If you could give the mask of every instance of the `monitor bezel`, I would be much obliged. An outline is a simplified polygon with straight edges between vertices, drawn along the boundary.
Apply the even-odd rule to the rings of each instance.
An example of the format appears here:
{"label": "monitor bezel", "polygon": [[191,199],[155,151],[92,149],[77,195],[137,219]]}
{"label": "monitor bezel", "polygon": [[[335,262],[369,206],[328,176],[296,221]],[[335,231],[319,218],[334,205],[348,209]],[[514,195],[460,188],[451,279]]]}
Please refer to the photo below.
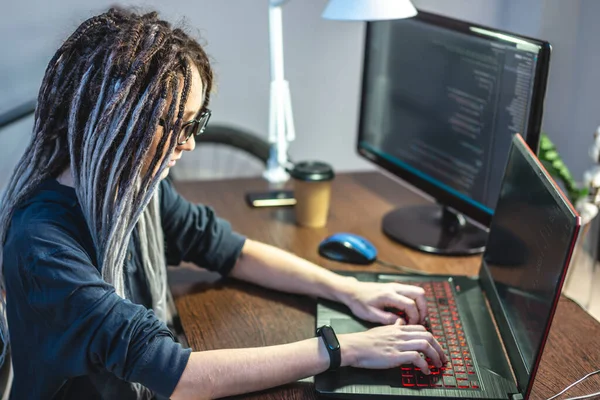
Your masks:
{"label": "monitor bezel", "polygon": [[[372,25],[378,22],[367,22],[365,33],[364,52],[361,74],[362,78],[360,100],[358,133],[356,144],[356,150],[359,155],[391,173],[434,198],[437,203],[450,208],[487,227],[490,225],[492,214],[464,199],[459,197],[420,177],[416,174],[382,157],[361,144],[365,130],[364,110],[366,105],[366,88],[367,84],[366,67],[369,57],[369,44],[372,33]],[[548,76],[551,47],[548,42],[485,26],[444,16],[418,10],[418,14],[412,18],[425,23],[459,32],[472,36],[504,43],[506,41],[476,32],[471,28],[476,28],[522,40],[540,47],[533,86],[532,100],[527,129],[526,140],[529,147],[538,151],[543,112],[543,108]]]}

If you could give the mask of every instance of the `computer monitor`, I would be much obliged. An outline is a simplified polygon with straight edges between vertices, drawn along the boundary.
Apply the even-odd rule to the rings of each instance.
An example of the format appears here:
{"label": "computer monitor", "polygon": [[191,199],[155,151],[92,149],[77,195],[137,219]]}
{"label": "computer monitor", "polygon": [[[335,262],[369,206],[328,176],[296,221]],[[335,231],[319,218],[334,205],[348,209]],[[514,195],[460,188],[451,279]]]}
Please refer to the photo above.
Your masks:
{"label": "computer monitor", "polygon": [[409,19],[367,22],[363,71],[361,105],[357,145],[359,154],[433,198],[436,204],[397,208],[383,218],[383,230],[389,237],[408,246],[430,253],[453,255],[477,254],[483,251],[487,237],[487,230],[496,204],[513,134],[520,133],[531,148],[537,151],[539,139],[551,46],[546,42],[430,13],[419,11],[417,16]]}

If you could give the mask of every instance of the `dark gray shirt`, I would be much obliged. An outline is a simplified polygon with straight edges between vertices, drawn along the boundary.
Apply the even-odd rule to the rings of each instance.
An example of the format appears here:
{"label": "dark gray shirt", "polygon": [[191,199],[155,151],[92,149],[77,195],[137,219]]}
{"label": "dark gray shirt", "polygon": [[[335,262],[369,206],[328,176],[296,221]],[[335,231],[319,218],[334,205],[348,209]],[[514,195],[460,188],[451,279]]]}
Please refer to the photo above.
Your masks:
{"label": "dark gray shirt", "polygon": [[[96,261],[96,252],[74,189],[61,185],[55,180],[47,180],[41,184],[34,194],[14,213],[4,246],[3,261],[7,295],[7,310],[14,375],[11,399],[62,399],[99,398],[126,399],[138,397],[129,382],[138,382],[158,396],[168,397],[173,391],[187,363],[191,350],[185,349],[175,341],[167,326],[157,318],[151,309],[151,298],[134,240],[130,241],[126,266],[126,289],[131,300],[122,299],[101,277],[101,267]],[[164,232],[167,263],[172,266],[186,260],[226,276],[233,267],[241,251],[245,239],[231,230],[229,223],[217,217],[211,208],[192,204],[181,197],[166,180],[159,187],[162,227]]]}

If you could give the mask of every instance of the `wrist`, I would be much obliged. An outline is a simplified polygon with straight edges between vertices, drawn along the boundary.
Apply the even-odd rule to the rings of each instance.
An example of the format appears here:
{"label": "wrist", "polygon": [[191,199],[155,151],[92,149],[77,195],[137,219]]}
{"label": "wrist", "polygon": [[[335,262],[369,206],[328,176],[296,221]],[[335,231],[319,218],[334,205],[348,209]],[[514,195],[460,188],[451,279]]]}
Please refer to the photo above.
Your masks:
{"label": "wrist", "polygon": [[335,280],[331,291],[333,294],[333,300],[346,305],[349,305],[355,298],[356,288],[355,290],[356,285],[359,281],[354,277],[347,277],[338,275],[339,278]]}
{"label": "wrist", "polygon": [[341,356],[341,367],[351,366],[356,364],[357,353],[352,341],[352,334],[343,334],[338,336],[338,340],[340,344]]}

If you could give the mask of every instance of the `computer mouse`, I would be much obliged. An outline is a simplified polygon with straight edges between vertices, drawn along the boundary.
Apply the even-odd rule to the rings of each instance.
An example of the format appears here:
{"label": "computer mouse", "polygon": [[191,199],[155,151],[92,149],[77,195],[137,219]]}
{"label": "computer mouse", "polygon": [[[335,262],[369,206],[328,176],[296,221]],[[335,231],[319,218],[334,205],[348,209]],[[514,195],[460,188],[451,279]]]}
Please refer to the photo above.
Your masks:
{"label": "computer mouse", "polygon": [[364,265],[369,264],[375,261],[377,257],[377,251],[374,245],[364,238],[358,235],[349,233],[336,233],[324,239],[318,247],[318,251],[321,256],[336,261],[354,264],[360,264]]}

